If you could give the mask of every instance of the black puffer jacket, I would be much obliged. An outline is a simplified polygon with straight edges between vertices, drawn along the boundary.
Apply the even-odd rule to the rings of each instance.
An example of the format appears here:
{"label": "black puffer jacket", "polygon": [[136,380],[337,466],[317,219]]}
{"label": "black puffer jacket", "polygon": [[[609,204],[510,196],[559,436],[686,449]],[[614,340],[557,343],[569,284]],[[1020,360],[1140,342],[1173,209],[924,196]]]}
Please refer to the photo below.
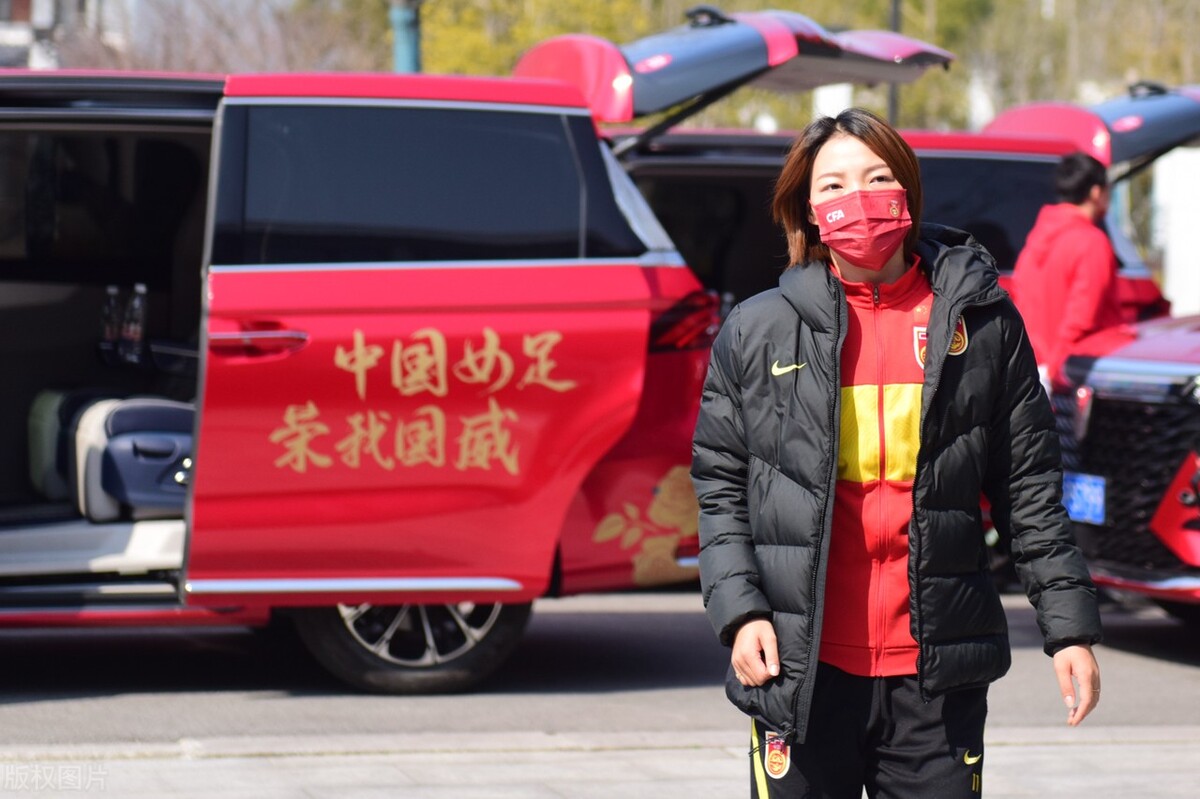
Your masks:
{"label": "black puffer jacket", "polygon": [[[929,324],[912,521],[909,527],[909,574],[912,633],[919,646],[918,677],[924,697],[989,683],[1006,673],[1011,661],[1005,616],[989,571],[979,498],[986,493],[998,530],[1011,533],[1018,572],[1035,608],[1048,654],[1069,644],[1099,641],[1100,625],[1093,586],[1062,507],[1060,453],[1051,412],[1020,317],[999,286],[993,259],[966,233],[927,224],[917,250],[935,293]],[[824,264],[815,263],[785,271],[778,288],[757,295],[733,309],[714,345],[694,441],[692,474],[700,505],[700,569],[707,614],[721,640],[729,646],[743,622],[759,617],[772,619],[779,642],[782,674],[761,688],[744,688],[729,674],[726,693],[738,708],[798,741],[804,740],[818,653],[839,443],[841,351],[847,328],[846,297],[839,281]],[[969,336],[966,352],[948,359],[952,333],[961,316]],[[773,377],[771,366],[775,362],[808,366]]]}

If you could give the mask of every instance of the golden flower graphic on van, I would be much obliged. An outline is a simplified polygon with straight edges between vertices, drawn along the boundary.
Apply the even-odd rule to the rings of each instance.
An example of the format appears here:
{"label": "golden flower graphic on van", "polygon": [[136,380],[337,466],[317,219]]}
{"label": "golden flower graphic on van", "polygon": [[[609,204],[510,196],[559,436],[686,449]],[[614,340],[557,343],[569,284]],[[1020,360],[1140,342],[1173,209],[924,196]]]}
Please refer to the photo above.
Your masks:
{"label": "golden flower graphic on van", "polygon": [[697,535],[699,506],[694,491],[688,467],[676,466],[669,471],[656,486],[653,498],[647,510],[647,516],[655,525],[666,528],[677,528],[683,536]]}
{"label": "golden flower graphic on van", "polygon": [[675,561],[674,553],[680,540],[697,535],[699,509],[687,466],[674,466],[658,481],[645,508],[628,501],[623,504],[621,512],[608,514],[598,524],[593,534],[593,543],[616,542],[623,549],[637,551],[631,556],[634,584],[644,586],[680,582],[696,578],[696,568],[680,568]]}
{"label": "golden flower graphic on van", "polygon": [[633,581],[635,585],[643,586],[662,585],[696,579],[697,569],[680,567],[675,561],[675,552],[678,536],[665,535],[644,539],[640,552],[633,557]]}

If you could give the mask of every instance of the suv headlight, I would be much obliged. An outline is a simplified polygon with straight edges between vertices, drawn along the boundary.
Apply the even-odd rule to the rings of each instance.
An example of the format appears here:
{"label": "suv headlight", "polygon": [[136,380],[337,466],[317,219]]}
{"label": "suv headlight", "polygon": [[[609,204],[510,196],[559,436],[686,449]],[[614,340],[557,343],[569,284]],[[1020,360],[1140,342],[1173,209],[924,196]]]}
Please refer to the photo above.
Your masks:
{"label": "suv headlight", "polygon": [[1072,427],[1076,442],[1082,443],[1087,433],[1094,399],[1094,390],[1088,384],[1077,387],[1074,393],[1074,411],[1072,419]]}

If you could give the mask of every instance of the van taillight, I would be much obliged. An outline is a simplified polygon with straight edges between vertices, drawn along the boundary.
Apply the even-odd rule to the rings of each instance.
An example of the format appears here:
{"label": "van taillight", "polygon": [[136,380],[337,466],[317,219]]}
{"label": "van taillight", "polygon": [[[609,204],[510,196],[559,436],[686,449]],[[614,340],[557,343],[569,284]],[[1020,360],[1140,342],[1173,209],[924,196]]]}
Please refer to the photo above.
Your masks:
{"label": "van taillight", "polygon": [[651,322],[649,351],[669,351],[702,349],[710,346],[720,326],[720,299],[714,291],[698,291],[687,295]]}

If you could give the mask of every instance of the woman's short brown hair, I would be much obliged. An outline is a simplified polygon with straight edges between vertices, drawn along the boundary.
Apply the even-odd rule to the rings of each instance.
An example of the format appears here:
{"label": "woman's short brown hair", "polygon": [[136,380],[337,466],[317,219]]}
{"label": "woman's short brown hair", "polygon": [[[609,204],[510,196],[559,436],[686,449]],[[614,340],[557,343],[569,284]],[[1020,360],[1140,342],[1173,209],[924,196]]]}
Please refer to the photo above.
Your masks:
{"label": "woman's short brown hair", "polygon": [[788,242],[790,267],[811,261],[829,261],[829,250],[821,241],[818,227],[809,218],[812,173],[815,157],[823,145],[836,135],[848,135],[860,140],[886,163],[901,186],[906,190],[908,209],[914,225],[904,241],[904,258],[909,259],[918,237],[922,204],[922,193],[918,161],[914,152],[894,128],[872,112],[859,108],[850,108],[833,117],[822,117],[809,124],[797,137],[790,149],[776,184],[772,208],[774,220],[783,226]]}

